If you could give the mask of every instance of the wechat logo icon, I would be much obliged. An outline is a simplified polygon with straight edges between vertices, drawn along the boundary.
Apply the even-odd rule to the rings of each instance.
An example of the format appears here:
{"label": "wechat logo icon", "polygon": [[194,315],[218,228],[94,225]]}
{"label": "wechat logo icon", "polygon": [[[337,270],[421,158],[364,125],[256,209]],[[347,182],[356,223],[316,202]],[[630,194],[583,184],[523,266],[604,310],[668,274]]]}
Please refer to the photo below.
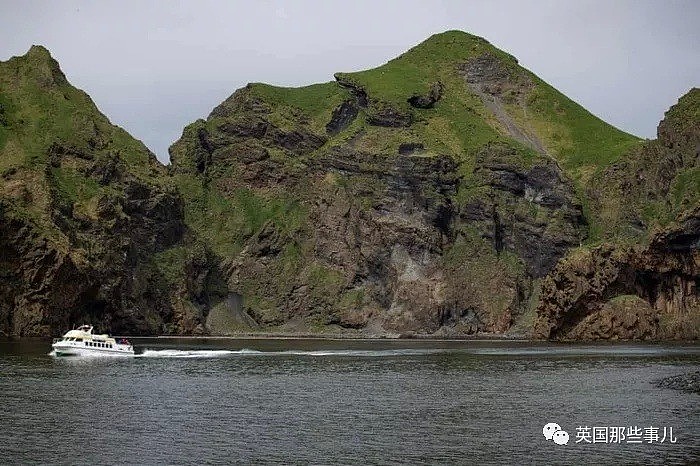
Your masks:
{"label": "wechat logo icon", "polygon": [[542,432],[546,440],[551,440],[558,445],[566,445],[569,440],[569,434],[565,431],[562,430],[560,426],[556,423],[548,423],[543,427]]}

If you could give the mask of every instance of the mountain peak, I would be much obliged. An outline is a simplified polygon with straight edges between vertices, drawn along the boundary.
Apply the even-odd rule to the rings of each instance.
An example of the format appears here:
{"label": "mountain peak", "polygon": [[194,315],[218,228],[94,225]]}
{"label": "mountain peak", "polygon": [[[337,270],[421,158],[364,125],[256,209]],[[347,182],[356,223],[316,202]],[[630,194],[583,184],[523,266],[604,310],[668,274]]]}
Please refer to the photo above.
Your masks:
{"label": "mountain peak", "polygon": [[50,52],[47,48],[42,45],[35,45],[37,44],[31,46],[27,53],[24,55],[27,57],[34,57],[48,59],[52,59]]}
{"label": "mountain peak", "polygon": [[489,43],[488,39],[460,30],[449,30],[442,32],[433,34],[426,39],[421,43],[429,43],[433,42],[438,43],[461,42],[469,42],[474,41],[482,43]]}
{"label": "mountain peak", "polygon": [[397,60],[406,60],[421,65],[431,61],[435,63],[459,63],[475,55],[488,51],[503,55],[503,58],[513,58],[507,54],[494,47],[484,38],[459,30],[450,30],[443,32],[434,34],[389,62]]}
{"label": "mountain peak", "polygon": [[660,141],[667,145],[686,144],[697,145],[700,141],[700,98],[700,88],[694,87],[681,97],[675,105],[671,106],[664,116],[657,129],[657,135]]}
{"label": "mountain peak", "polygon": [[53,58],[49,50],[45,47],[41,45],[32,45],[28,51],[23,55],[19,56],[15,56],[4,62],[7,66],[16,70],[17,76],[23,76],[37,83],[44,88],[54,86],[64,86],[69,84],[59,65],[58,61]]}

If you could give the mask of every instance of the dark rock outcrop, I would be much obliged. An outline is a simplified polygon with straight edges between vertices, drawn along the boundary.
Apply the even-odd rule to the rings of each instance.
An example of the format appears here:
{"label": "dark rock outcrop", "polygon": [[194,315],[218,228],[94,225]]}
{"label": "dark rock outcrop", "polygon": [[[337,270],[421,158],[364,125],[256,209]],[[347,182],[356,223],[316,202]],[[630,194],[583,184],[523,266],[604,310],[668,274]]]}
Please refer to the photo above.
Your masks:
{"label": "dark rock outcrop", "polygon": [[401,155],[410,155],[424,151],[425,147],[422,143],[414,142],[409,143],[403,143],[399,145],[398,153]]}
{"label": "dark rock outcrop", "polygon": [[481,185],[489,189],[471,197],[460,210],[460,219],[478,229],[482,237],[488,240],[498,252],[505,250],[514,253],[524,261],[531,276],[537,278],[544,276],[570,248],[577,246],[584,240],[586,223],[581,207],[575,200],[573,185],[553,162],[543,157],[528,167],[515,162],[517,155],[512,149],[497,145],[483,149],[477,157],[474,173]]}
{"label": "dark rock outcrop", "polygon": [[[540,338],[569,339],[591,339],[696,338],[700,316],[700,252],[698,248],[700,207],[683,216],[677,224],[655,235],[648,247],[630,247],[606,245],[590,250],[582,250],[559,263],[553,272],[543,282],[534,335]],[[620,314],[629,314],[629,309],[620,309],[619,296],[635,296],[646,304],[632,306],[636,316],[626,317]],[[684,248],[672,239],[682,237]],[[618,310],[605,309],[617,304]]]}
{"label": "dark rock outcrop", "polygon": [[417,108],[426,109],[432,108],[438,102],[442,96],[444,89],[444,85],[438,81],[431,84],[430,89],[427,95],[414,95],[407,99],[408,103],[412,106]]}
{"label": "dark rock outcrop", "polygon": [[655,382],[656,385],[661,388],[666,388],[688,392],[693,393],[700,394],[700,371],[699,371],[673,376],[662,379]]}
{"label": "dark rock outcrop", "polygon": [[334,109],[331,119],[326,126],[326,130],[329,134],[333,135],[337,134],[348,127],[355,119],[357,117],[359,109],[355,103],[351,101],[345,101]]}
{"label": "dark rock outcrop", "polygon": [[367,122],[372,125],[386,127],[409,127],[413,121],[413,116],[411,112],[400,109],[386,102],[377,101],[372,103],[367,109]]}
{"label": "dark rock outcrop", "polygon": [[485,53],[462,64],[458,67],[464,74],[466,80],[473,88],[489,95],[504,98],[509,102],[524,98],[533,86],[530,77],[514,64],[510,66],[503,60],[491,53]]}
{"label": "dark rock outcrop", "polygon": [[369,100],[367,92],[363,86],[359,85],[341,73],[335,73],[334,77],[336,81],[340,86],[349,90],[351,94],[354,98],[356,103],[359,107],[364,108],[368,106]]}

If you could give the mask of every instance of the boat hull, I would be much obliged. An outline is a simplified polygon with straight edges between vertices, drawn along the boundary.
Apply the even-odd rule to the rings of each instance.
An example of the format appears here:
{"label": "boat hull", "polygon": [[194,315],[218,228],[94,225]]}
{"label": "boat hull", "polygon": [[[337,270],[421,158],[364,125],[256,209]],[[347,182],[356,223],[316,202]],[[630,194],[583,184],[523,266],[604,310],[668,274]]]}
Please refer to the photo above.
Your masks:
{"label": "boat hull", "polygon": [[99,348],[81,347],[76,345],[72,345],[57,343],[52,345],[55,356],[128,356],[134,356],[134,352],[133,349],[117,349]]}

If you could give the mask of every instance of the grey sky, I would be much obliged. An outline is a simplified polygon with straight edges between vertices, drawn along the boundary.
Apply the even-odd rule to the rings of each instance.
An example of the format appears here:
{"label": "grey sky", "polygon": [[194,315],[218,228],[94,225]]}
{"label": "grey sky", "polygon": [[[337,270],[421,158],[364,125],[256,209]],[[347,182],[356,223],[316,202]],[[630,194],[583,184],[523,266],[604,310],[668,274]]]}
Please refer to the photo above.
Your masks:
{"label": "grey sky", "polygon": [[450,29],[464,30],[482,36],[518,58],[522,64],[594,113],[618,127],[642,137],[655,137],[655,129],[665,110],[691,87],[700,85],[700,1],[584,1],[457,1],[309,1],[70,1],[0,1],[0,60],[25,53],[32,44],[44,44],[60,63],[70,82],[88,92],[107,117],[147,144],[167,164],[167,147],[179,137],[184,125],[207,115],[214,106],[248,81],[293,86],[329,81],[335,71],[354,71],[378,66],[435,33]]}

